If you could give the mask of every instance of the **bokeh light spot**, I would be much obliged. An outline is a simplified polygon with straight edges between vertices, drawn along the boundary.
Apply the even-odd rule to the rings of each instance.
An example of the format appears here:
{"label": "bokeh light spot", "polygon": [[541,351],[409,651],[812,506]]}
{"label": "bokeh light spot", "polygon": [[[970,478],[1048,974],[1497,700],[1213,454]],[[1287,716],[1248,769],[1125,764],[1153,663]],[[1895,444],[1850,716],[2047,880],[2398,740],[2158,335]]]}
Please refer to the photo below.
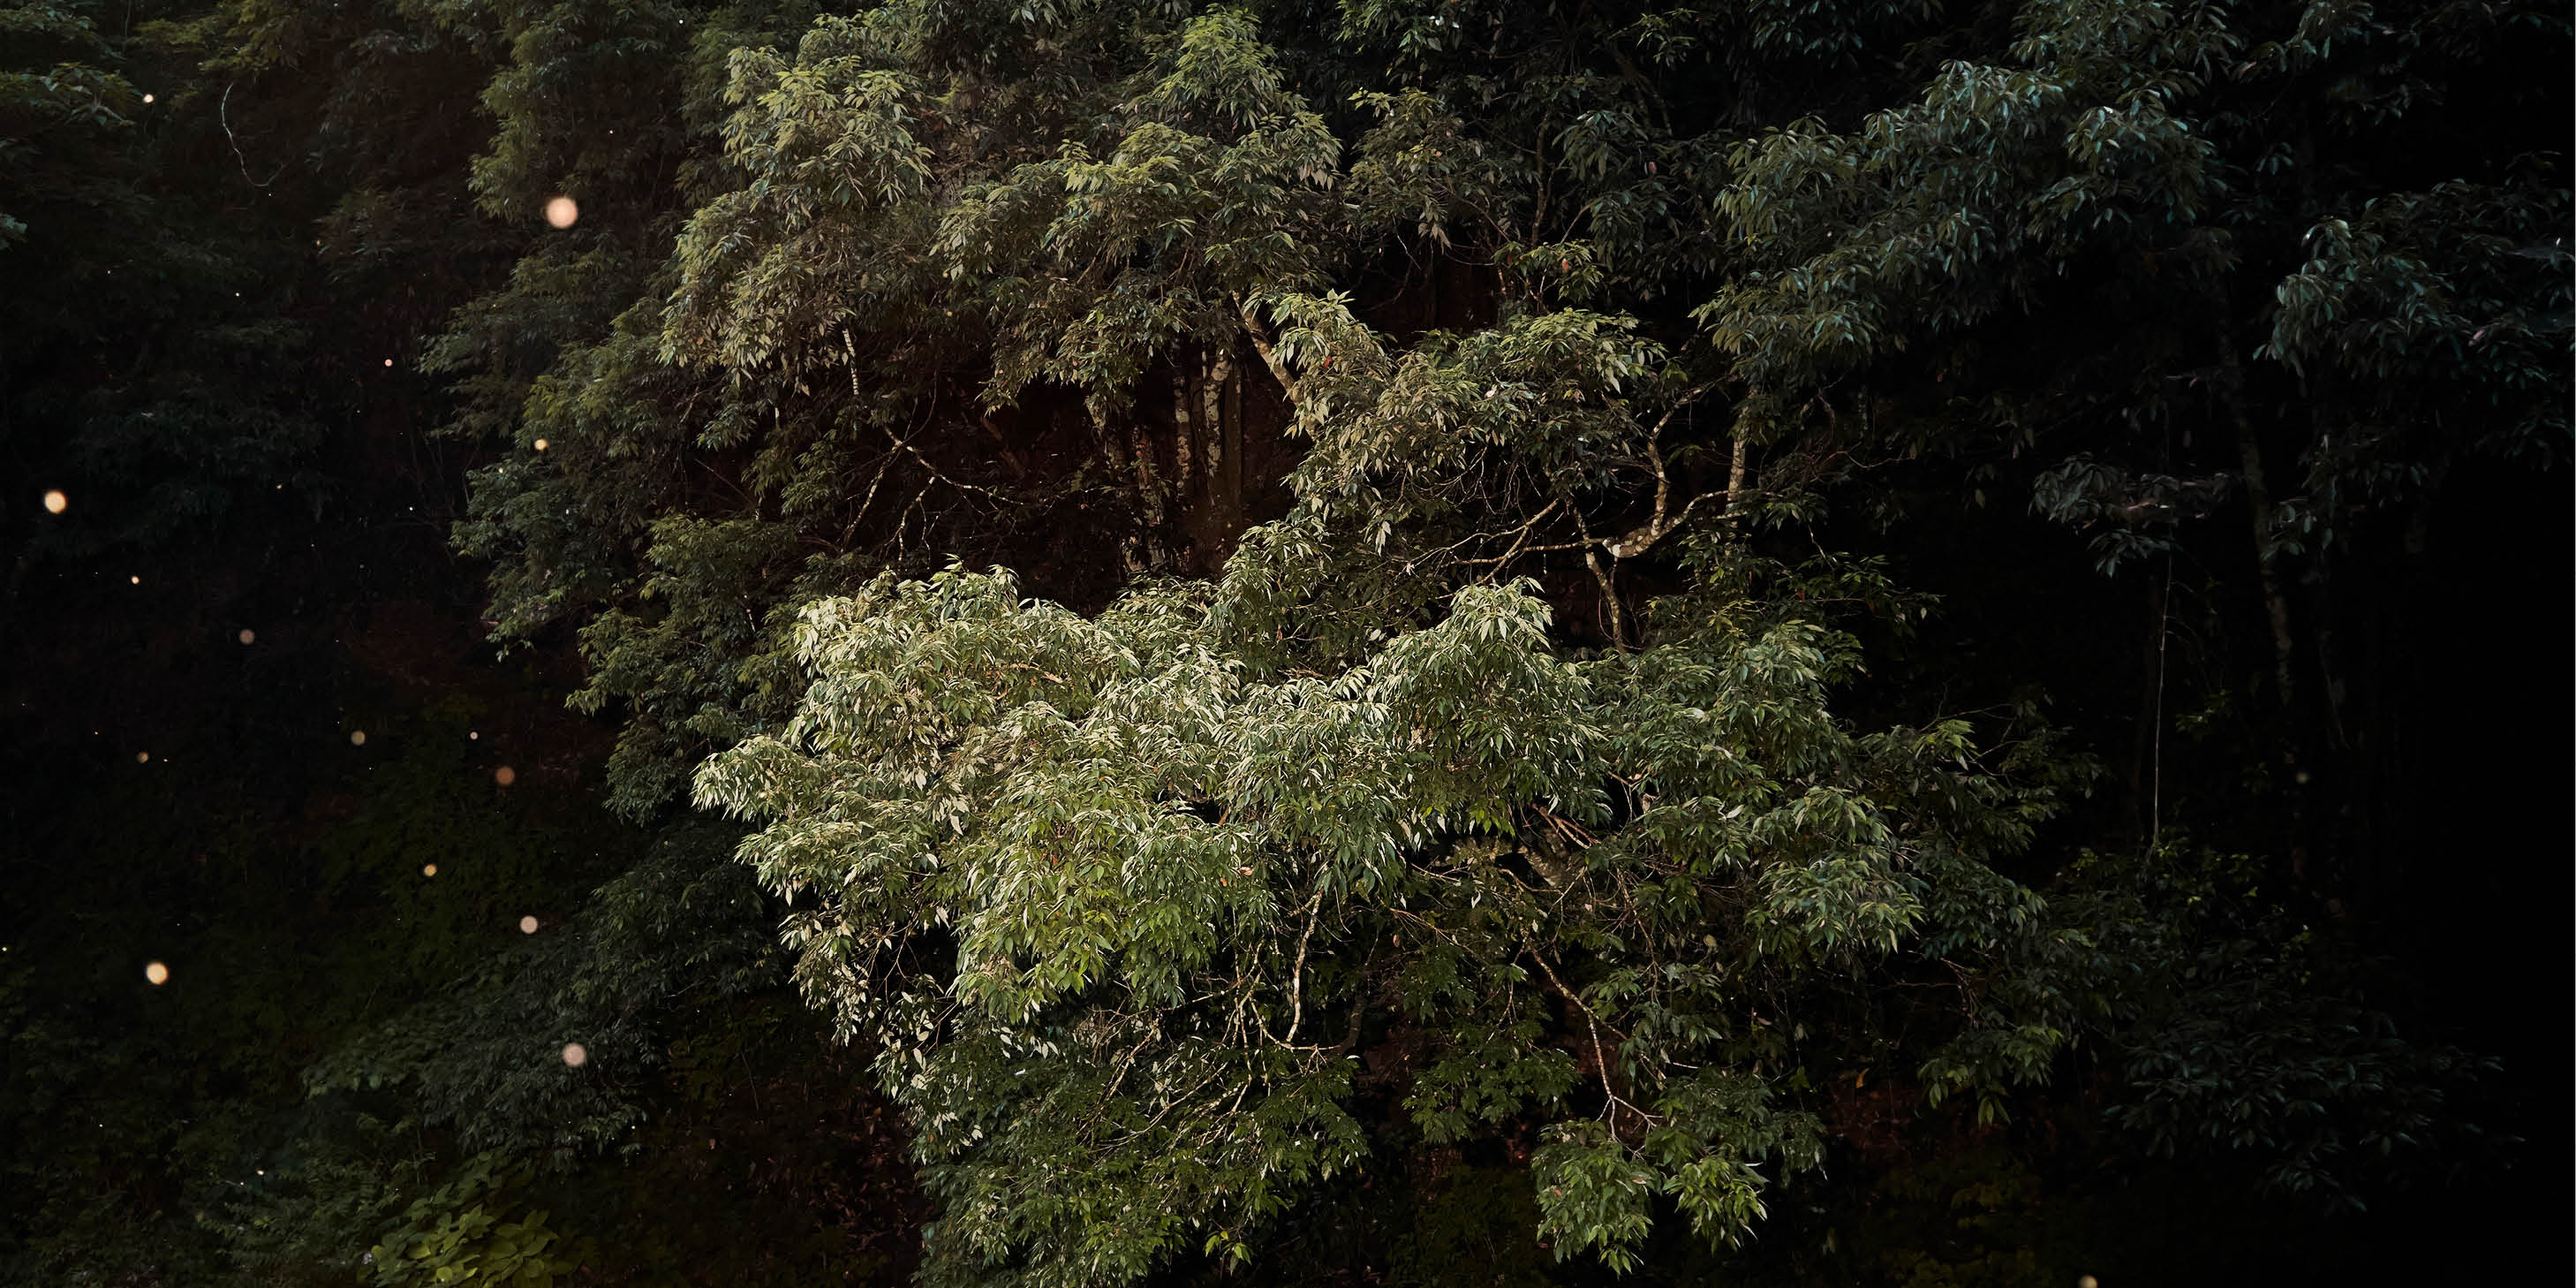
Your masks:
{"label": "bokeh light spot", "polygon": [[148,763],[150,759],[150,753],[147,751],[136,752],[136,759],[137,763]]}
{"label": "bokeh light spot", "polygon": [[422,874],[425,878],[432,878],[436,876],[438,871],[438,865],[433,862],[424,865],[421,870]]}
{"label": "bokeh light spot", "polygon": [[566,1066],[577,1068],[583,1066],[588,1058],[586,1050],[581,1043],[568,1043],[562,1049],[561,1057]]}
{"label": "bokeh light spot", "polygon": [[65,512],[68,504],[66,494],[59,490],[49,490],[43,494],[42,504],[49,513],[58,514]]}
{"label": "bokeh light spot", "polygon": [[494,772],[494,781],[499,785],[505,787],[511,786],[515,781],[516,777],[515,770],[510,766],[504,765],[497,768]]}
{"label": "bokeh light spot", "polygon": [[532,915],[525,915],[518,921],[518,928],[525,934],[535,934],[540,926],[539,919]]}
{"label": "bokeh light spot", "polygon": [[144,93],[141,98],[141,102],[146,105],[154,104],[155,100],[155,95],[151,93]]}
{"label": "bokeh light spot", "polygon": [[548,450],[549,446],[549,440],[542,438],[534,439],[533,445],[534,450],[541,452]]}
{"label": "bokeh light spot", "polygon": [[237,637],[240,644],[247,645],[254,643],[256,637],[254,631],[245,627],[238,632]]}
{"label": "bokeh light spot", "polygon": [[140,585],[140,579],[139,575],[130,575],[129,580],[132,585]]}
{"label": "bokeh light spot", "polygon": [[562,229],[571,227],[579,218],[579,209],[577,204],[570,196],[558,195],[547,202],[544,208],[545,219],[553,228]]}
{"label": "bokeh light spot", "polygon": [[144,975],[148,982],[156,986],[166,983],[170,976],[169,968],[161,961],[151,961],[144,967]]}
{"label": "bokeh light spot", "polygon": [[353,730],[349,735],[349,741],[354,746],[363,746],[367,740],[367,734],[362,730]]}

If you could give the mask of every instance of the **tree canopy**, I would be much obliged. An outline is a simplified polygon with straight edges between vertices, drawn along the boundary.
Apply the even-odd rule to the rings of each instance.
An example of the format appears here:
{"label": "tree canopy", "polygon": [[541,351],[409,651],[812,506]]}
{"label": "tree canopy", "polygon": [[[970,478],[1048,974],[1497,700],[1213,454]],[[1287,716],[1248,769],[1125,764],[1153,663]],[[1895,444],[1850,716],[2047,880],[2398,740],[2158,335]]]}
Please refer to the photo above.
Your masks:
{"label": "tree canopy", "polygon": [[[2551,1139],[2527,998],[2565,829],[2530,809],[2563,779],[2561,712],[2571,295],[2567,13],[2534,3],[2061,0],[1708,6],[1518,0],[598,3],[594,0],[41,0],[0,10],[0,451],[14,480],[0,635],[24,729],[6,861],[32,894],[0,919],[0,1113],[18,1133],[0,1274],[33,1282],[815,1282],[830,1275],[946,1284],[1783,1282],[2010,1283],[2270,1274],[2433,1250],[2448,1213],[2496,1213],[2520,1136]],[[150,943],[192,945],[163,994],[99,983]],[[126,1071],[201,1055],[218,1074],[101,1092]],[[2353,1238],[2362,1211],[2422,1214],[2413,1233]]]}

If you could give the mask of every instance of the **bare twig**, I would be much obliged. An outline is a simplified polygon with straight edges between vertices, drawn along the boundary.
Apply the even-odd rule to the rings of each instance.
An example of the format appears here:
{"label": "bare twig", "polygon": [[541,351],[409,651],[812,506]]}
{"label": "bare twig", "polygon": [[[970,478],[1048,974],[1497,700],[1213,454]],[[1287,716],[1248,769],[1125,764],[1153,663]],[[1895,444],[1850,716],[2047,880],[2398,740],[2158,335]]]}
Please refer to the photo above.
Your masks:
{"label": "bare twig", "polygon": [[[1609,1063],[1600,1038],[1601,1021],[1594,1010],[1557,976],[1543,954],[1533,946],[1529,954],[1556,989],[1584,1015],[1596,1065],[1596,1071],[1610,1105],[1625,1107],[1643,1119],[1651,1121],[1653,1117],[1618,1094],[1611,1080]],[[1623,1042],[1627,1039],[1614,1028],[1612,1034]]]}

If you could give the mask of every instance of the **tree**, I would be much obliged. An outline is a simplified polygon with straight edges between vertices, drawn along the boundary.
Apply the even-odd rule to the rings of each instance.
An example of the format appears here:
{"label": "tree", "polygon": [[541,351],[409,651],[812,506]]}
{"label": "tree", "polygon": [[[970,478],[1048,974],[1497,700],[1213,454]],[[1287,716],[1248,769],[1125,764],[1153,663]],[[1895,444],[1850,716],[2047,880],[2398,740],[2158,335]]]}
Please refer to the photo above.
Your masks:
{"label": "tree", "polygon": [[[1763,1173],[1815,1166],[1819,1128],[1793,1091],[1872,1056],[1868,1040],[1842,1046],[1798,1017],[1859,1005],[1871,981],[1944,962],[1976,962],[2028,927],[2038,902],[1986,863],[2025,840],[2052,793],[1983,771],[1965,723],[1853,735],[1824,709],[1826,685],[1852,664],[1848,643],[1788,606],[1706,593],[1662,605],[1673,624],[1646,648],[1575,661],[1559,656],[1527,585],[1461,585],[1442,619],[1371,648],[1354,664],[1272,661],[1304,609],[1248,557],[1209,593],[1140,592],[1092,620],[1017,599],[1007,578],[950,573],[808,608],[797,647],[817,677],[790,729],[719,756],[700,776],[700,800],[767,822],[743,854],[800,911],[788,932],[807,994],[874,1045],[884,1089],[911,1113],[942,1219],[927,1237],[935,1282],[1125,1282],[1185,1243],[1241,1255],[1299,1189],[1360,1164],[1369,1145],[1349,1106],[1356,1061],[1402,1060],[1414,1077],[1402,1107],[1428,1144],[1535,1133],[1541,1231],[1560,1250],[1632,1266],[1660,1194],[1710,1239],[1741,1239],[1762,1210]],[[1975,1034],[1939,1061],[1961,1088],[1990,1091],[2043,1070],[2063,1034],[2039,1017]],[[2023,772],[2048,764],[2042,742],[2018,742],[2001,756]],[[1364,548],[1303,552],[1333,563],[1374,557]]]}
{"label": "tree", "polygon": [[[821,901],[799,928],[809,993],[887,1047],[887,1089],[968,1139],[923,1142],[947,1210],[933,1258],[961,1277],[1007,1263],[1044,1282],[1138,1273],[1187,1229],[1232,1247],[1271,1199],[1250,1177],[1320,1175],[1361,1156],[1335,1106],[1351,1089],[1207,1057],[1174,1078],[1247,1114],[1277,1098],[1299,1150],[1266,1157],[1240,1132],[1189,1155],[1249,1150],[1198,1209],[1158,1203],[1171,1177],[1086,1192],[1071,1159],[1123,1166],[1104,1138],[1029,1135],[1001,1066],[1049,1097],[1052,1061],[1074,1060],[1091,1095],[1161,1048],[1198,962],[1302,1017],[1301,923],[1203,891],[1153,941],[1144,854],[1227,881],[1185,819],[1329,856],[1356,838],[1271,817],[1367,818],[1318,804],[1384,775],[1404,785],[1370,844],[1434,870],[1462,836],[1530,850],[1533,800],[1585,828],[1574,862],[1621,870],[1655,789],[1581,809],[1581,782],[1659,785],[1668,768],[1618,739],[1655,721],[1560,693],[1409,713],[1386,693],[1512,673],[1499,655],[1418,682],[1409,668],[1476,633],[1606,646],[1636,668],[1636,701],[1724,706],[1658,661],[1738,666],[1633,625],[1641,577],[1723,600],[1728,557],[1676,568],[1670,554],[1763,523],[1812,524],[1896,458],[1939,454],[1988,479],[2033,445],[2062,455],[2013,469],[2052,517],[2097,527],[2103,570],[2176,552],[2176,522],[2239,496],[2255,532],[2248,591],[2268,630],[2275,705],[2253,744],[2277,754],[2293,878],[2321,897],[2358,891],[2312,861],[2304,661],[2280,568],[2304,528],[2356,542],[2352,457],[2271,442],[2319,404],[2278,384],[2329,311],[2355,329],[2335,350],[2404,349],[2441,327],[2518,346],[2452,385],[2411,379],[2401,396],[2504,409],[2467,451],[2550,452],[2563,436],[2556,254],[2532,241],[2565,202],[2543,163],[2500,143],[2477,154],[2492,179],[2438,199],[2371,195],[2376,176],[2264,159],[2347,145],[2361,118],[2254,110],[2258,96],[2368,94],[2381,123],[2401,119],[2456,58],[2518,25],[2565,34],[2536,13],[2443,11],[2381,27],[2342,11],[2028,5],[1940,36],[1893,11],[1860,19],[1919,37],[1884,79],[1695,99],[1640,70],[1630,48],[1688,67],[1743,62],[1695,42],[1725,37],[1848,60],[1868,37],[1788,20],[1609,19],[1564,42],[1493,13],[1491,46],[1467,54],[1448,14],[1346,9],[1342,37],[1390,40],[1397,85],[1356,94],[1347,172],[1306,135],[1331,117],[1270,70],[1332,55],[1271,49],[1241,16],[1183,18],[1105,64],[1135,68],[1093,115],[1055,118],[1056,156],[1008,166],[1029,119],[988,105],[982,75],[1120,47],[1087,22],[1026,18],[1034,63],[951,55],[942,21],[900,6],[816,30],[794,64],[755,55],[737,63],[730,148],[750,184],[702,208],[683,243],[665,350],[756,381],[845,364],[862,399],[861,354],[905,355],[872,392],[922,405],[914,338],[972,326],[987,408],[1011,407],[1040,379],[1080,396],[1106,461],[1165,416],[1186,470],[1195,376],[1254,354],[1304,451],[1285,518],[1251,529],[1204,597],[1139,592],[1086,624],[959,571],[807,610],[796,650],[817,684],[787,726],[711,763],[700,798],[770,823],[746,849],[773,888]],[[1660,1120],[1604,1077],[1602,1127],[1567,1132],[1539,1156],[1545,1229],[1620,1262],[1645,1229],[1641,1194],[1679,1175],[1634,1168]],[[1314,733],[1260,779],[1261,711],[1309,683],[1400,730],[1525,731],[1522,743],[1416,799],[1399,757],[1375,765]],[[1460,323],[1411,334],[1334,290],[1392,245],[1483,274]],[[2453,215],[2479,234],[2455,269],[2345,247],[2335,204]],[[2040,1074],[2071,1010],[2038,1004],[2013,1043],[1913,1059],[1934,1091]],[[1598,625],[1570,639],[1480,596],[1520,569]],[[1587,962],[1564,991],[1685,966],[1605,902],[1633,963]],[[1374,942],[1339,878],[1298,874],[1324,944]],[[1992,858],[1995,822],[1968,817],[1907,834],[1905,844]],[[2069,991],[2059,929],[2024,940],[2027,998]],[[2140,473],[2204,420],[2227,473]],[[2022,908],[1993,887],[1964,943],[1997,948]],[[1573,1088],[1506,1065],[1509,1112]],[[2264,457],[2299,450],[2311,495],[2278,496]],[[1147,784],[1116,777],[1120,756],[1211,766]],[[1134,1121],[1220,1123],[1226,1112],[1145,1099]],[[1795,1153],[1794,1135],[1745,1109],[1744,1137]],[[1735,959],[1810,952],[1739,928]],[[1282,707],[1335,728],[1359,717],[1304,695]],[[1824,779],[1874,811],[1905,812],[1882,788]],[[1157,1017],[1122,1045],[1089,1011]],[[1891,897],[1882,951],[1893,952],[1918,915]],[[1188,717],[1137,704],[1173,685],[1197,697]],[[1369,987],[1353,983],[1350,1048],[1366,1041]],[[1290,963],[1284,982],[1259,983],[1244,953]],[[2391,462],[2371,477],[2429,479],[2439,468]],[[1721,1230],[1720,1202],[1704,1193],[1683,1206]],[[1241,881],[1271,881],[1268,859],[1232,864]],[[1519,72],[1501,86],[1463,71],[1501,64]],[[1160,363],[1180,391],[1155,415]]]}
{"label": "tree", "polygon": [[[327,1279],[383,1247],[576,1258],[598,1279],[902,1274],[918,1209],[892,1158],[911,1147],[932,1194],[930,1272],[945,1281],[1588,1282],[1608,1274],[1773,1282],[2209,1278],[2211,1264],[2385,1267],[2407,1237],[2512,1210],[2489,1145],[2531,1120],[2492,1095],[2534,1026],[2483,974],[2539,907],[2512,823],[2558,762],[2507,729],[2564,636],[2516,583],[2566,510],[2565,15],[2519,4],[2010,2],[1697,8],[1448,0],[876,4],[226,3],[0,9],[0,474],[48,481],[8,504],[11,773],[0,940],[0,1109],[14,1132],[0,1275]],[[460,578],[487,576],[499,668],[425,662],[475,618]],[[507,791],[480,762],[503,719],[547,749]],[[98,965],[147,941],[191,953],[168,990]],[[550,685],[616,747],[527,704]],[[2306,1225],[2363,1202],[2412,1220]],[[153,760],[101,747],[149,726]],[[565,803],[597,786],[624,825]]]}

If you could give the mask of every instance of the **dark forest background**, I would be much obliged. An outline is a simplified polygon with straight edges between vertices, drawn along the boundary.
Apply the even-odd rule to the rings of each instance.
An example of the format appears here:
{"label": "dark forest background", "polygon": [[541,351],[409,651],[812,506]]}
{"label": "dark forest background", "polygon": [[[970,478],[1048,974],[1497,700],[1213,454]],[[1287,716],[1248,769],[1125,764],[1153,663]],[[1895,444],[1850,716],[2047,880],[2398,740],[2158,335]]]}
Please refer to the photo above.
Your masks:
{"label": "dark forest background", "polygon": [[[856,113],[810,5],[669,0],[42,0],[0,7],[0,1227],[0,1281],[31,1284],[409,1283],[431,1244],[521,1282],[765,1284],[903,1281],[927,1218],[902,1115],[791,982],[778,902],[732,854],[746,827],[687,806],[695,764],[792,713],[803,680],[782,658],[796,605],[962,559],[1017,568],[1023,593],[1095,612],[1135,578],[1216,576],[1251,527],[1291,514],[1304,439],[1252,333],[1178,312],[1079,354],[1045,275],[854,215],[835,241],[777,232],[815,170],[797,150],[794,91]],[[2562,6],[2449,3],[2219,5],[1288,3],[1240,9],[1322,131],[1374,164],[1327,235],[1302,284],[1406,345],[1580,302],[1628,316],[1718,392],[1675,478],[1695,495],[1758,489],[1753,549],[1866,555],[1926,613],[1854,625],[1866,670],[1836,689],[1837,713],[1878,724],[1956,710],[2043,710],[2083,783],[2006,872],[2068,906],[2125,890],[2124,1000],[1989,1119],[1903,1064],[1806,1092],[1829,1132],[1825,1167],[1778,1183],[1753,1241],[1725,1255],[1660,1230],[1628,1282],[1937,1285],[2468,1281],[2562,1262],[2567,1201],[2570,850],[2569,21]],[[926,82],[924,204],[1085,131],[1046,116],[1129,112],[1198,10],[1190,5],[901,4],[906,74]],[[1436,1150],[1390,1126],[1366,1166],[1306,1200],[1242,1269],[1189,1247],[1156,1263],[1157,1281],[1450,1284],[1608,1281],[1600,1265],[1539,1250],[1523,1155]],[[2049,190],[2080,107],[1936,89],[1948,65],[2024,65],[2034,23],[2216,30],[2198,53],[2120,41],[2119,96],[2160,77],[2207,153],[2085,173],[2119,217],[1892,267],[1832,260],[1909,212]],[[1612,585],[1565,555],[1529,568],[1570,650],[1606,650],[1691,573],[1641,556]],[[1095,252],[1216,300],[1199,245]],[[1803,128],[1843,159],[1804,171],[1745,142]],[[1866,122],[1906,108],[1957,144],[1918,154]],[[2055,134],[2026,156],[1996,122],[2024,109]],[[1866,316],[1878,332],[1837,338],[1781,320]],[[1644,494],[1601,484],[1607,511],[1640,522]],[[1021,360],[1009,406],[975,403]]]}

